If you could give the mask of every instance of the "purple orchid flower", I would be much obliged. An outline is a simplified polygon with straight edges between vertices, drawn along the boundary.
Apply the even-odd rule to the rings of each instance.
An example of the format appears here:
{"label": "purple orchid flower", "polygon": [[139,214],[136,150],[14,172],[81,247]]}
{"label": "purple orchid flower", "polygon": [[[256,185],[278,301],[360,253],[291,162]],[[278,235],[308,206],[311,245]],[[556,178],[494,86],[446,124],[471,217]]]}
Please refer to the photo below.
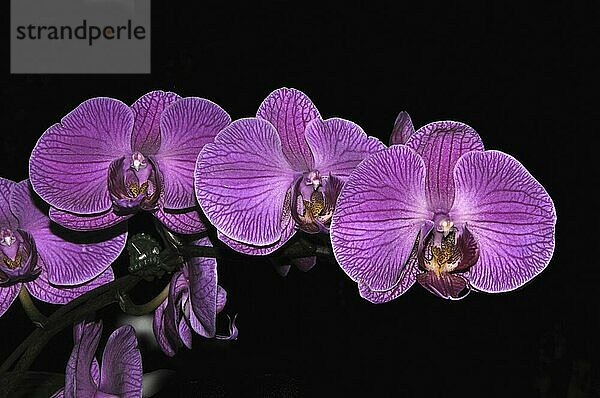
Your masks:
{"label": "purple orchid flower", "polygon": [[390,135],[389,145],[405,144],[408,140],[415,132],[415,130],[411,119],[409,115],[406,111],[401,111],[398,115],[395,121],[391,136]]}
{"label": "purple orchid flower", "polygon": [[27,179],[18,183],[0,177],[0,317],[14,301],[23,285],[36,299],[55,304],[64,304],[84,293],[115,279],[110,265],[118,256],[125,246],[126,233],[102,241],[90,239],[88,243],[67,240],[56,225],[52,225],[49,219],[36,202]]}
{"label": "purple orchid flower", "polygon": [[[230,325],[230,336],[216,336],[216,315],[221,312],[226,303],[226,291],[217,284],[217,264],[215,258],[194,258],[183,265],[182,269],[173,274],[168,297],[155,311],[153,326],[155,336],[158,343],[164,353],[170,356],[174,356],[178,348],[184,345],[190,349],[192,344],[192,330],[204,337],[211,338],[235,339],[238,335],[234,320]],[[193,243],[204,246],[212,246],[208,238],[203,238]]]}
{"label": "purple orchid flower", "polygon": [[95,230],[108,227],[127,219],[140,210],[150,211],[168,228],[178,233],[195,233],[206,230],[198,214],[193,185],[193,170],[197,156],[203,146],[212,140],[219,131],[230,123],[230,116],[214,102],[200,98],[182,98],[171,92],[153,91],[141,97],[130,107],[113,98],[94,98],[84,102],[43,134],[34,148],[30,161],[31,182],[36,192],[53,207],[50,213],[51,219],[68,228],[76,230]]}
{"label": "purple orchid flower", "polygon": [[237,251],[258,255],[268,254],[279,248],[293,236],[297,228],[310,233],[327,232],[339,190],[355,166],[368,156],[386,147],[378,139],[369,136],[357,125],[347,120],[336,118],[322,120],[317,109],[305,94],[295,89],[281,88],[271,93],[260,106],[256,117],[237,120],[219,133],[214,142],[205,146],[199,155],[195,173],[196,194],[201,207],[209,220],[219,230],[219,238]]}
{"label": "purple orchid flower", "polygon": [[366,299],[376,303],[392,300],[402,294],[416,281],[428,290],[442,298],[460,299],[471,289],[490,293],[510,291],[524,285],[544,269],[552,257],[555,241],[555,210],[552,200],[539,182],[513,157],[498,151],[485,151],[481,139],[473,129],[463,123],[444,121],[427,124],[412,135],[404,145],[395,145],[371,157],[356,168],[340,194],[332,224],[332,243],[335,256],[341,267],[359,286],[360,294]]}
{"label": "purple orchid flower", "polygon": [[77,398],[90,397],[107,398],[111,397],[126,398],[142,398],[142,361],[134,328],[129,325],[122,326],[114,331],[108,339],[103,353],[101,367],[96,359],[95,355],[102,332],[102,323],[90,323],[82,322],[74,326],[74,346],[66,367],[65,387],[54,394],[51,398]]}

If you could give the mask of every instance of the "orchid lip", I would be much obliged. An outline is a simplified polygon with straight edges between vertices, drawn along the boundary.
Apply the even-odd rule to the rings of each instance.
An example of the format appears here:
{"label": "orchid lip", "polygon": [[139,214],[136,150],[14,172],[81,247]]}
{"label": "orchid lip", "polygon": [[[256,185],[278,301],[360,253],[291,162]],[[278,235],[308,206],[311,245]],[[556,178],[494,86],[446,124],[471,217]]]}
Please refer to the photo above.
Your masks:
{"label": "orchid lip", "polygon": [[0,244],[0,287],[7,287],[19,283],[32,281],[40,274],[41,269],[37,267],[38,263],[38,258],[36,246],[32,236],[24,230],[13,230],[9,228],[2,228],[0,233],[2,237]]}
{"label": "orchid lip", "polygon": [[123,157],[112,162],[109,169],[108,188],[113,204],[113,208],[116,213],[123,215],[135,212],[138,210],[151,210],[156,209],[161,192],[161,188],[160,173],[155,162],[150,158],[145,156],[141,153],[136,151],[131,154],[129,158]]}

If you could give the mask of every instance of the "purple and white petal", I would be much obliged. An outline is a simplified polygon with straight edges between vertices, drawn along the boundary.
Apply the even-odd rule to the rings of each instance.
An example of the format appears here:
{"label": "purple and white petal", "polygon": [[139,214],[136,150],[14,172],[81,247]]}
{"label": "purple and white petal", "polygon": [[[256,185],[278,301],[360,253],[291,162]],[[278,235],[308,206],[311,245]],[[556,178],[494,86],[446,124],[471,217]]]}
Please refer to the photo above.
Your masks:
{"label": "purple and white petal", "polygon": [[410,257],[409,261],[402,271],[396,284],[391,289],[379,291],[377,290],[373,290],[363,283],[358,283],[359,292],[362,297],[371,302],[377,304],[388,302],[398,297],[406,292],[414,283],[419,272],[417,261],[417,256],[415,255]]}
{"label": "purple and white petal", "polygon": [[479,260],[468,270],[467,279],[475,289],[487,292],[501,292],[513,290],[525,284],[538,274],[548,265],[554,251],[556,214],[553,202],[541,184],[513,157],[497,151],[467,153],[457,162],[454,176],[456,187],[456,199],[451,215],[456,224],[465,224],[476,240],[479,248]]}
{"label": "purple and white petal", "polygon": [[101,336],[102,328],[102,323],[87,323],[84,321],[74,326],[74,346],[67,364],[64,393],[64,398],[93,397],[97,391],[97,387],[92,376],[91,371],[95,357],[95,353]]}
{"label": "purple and white petal", "polygon": [[112,209],[102,213],[90,215],[79,215],[59,210],[55,208],[51,207],[49,211],[49,219],[66,228],[77,231],[94,231],[109,228],[127,220],[133,216],[133,214],[117,215]]}
{"label": "purple and white petal", "polygon": [[406,111],[401,111],[398,115],[395,121],[391,136],[390,135],[389,145],[405,144],[408,140],[415,132],[413,124],[411,119],[409,115]]}
{"label": "purple and white petal", "polygon": [[156,308],[153,320],[153,330],[155,338],[159,346],[163,352],[167,355],[171,357],[175,355],[176,351],[176,347],[173,346],[167,334],[168,333],[165,326],[165,317],[168,300],[167,298],[160,306]]}
{"label": "purple and white petal", "polygon": [[131,152],[130,144],[133,121],[133,114],[129,107],[120,101],[109,98],[94,98],[84,102],[62,119],[60,124],[55,124],[44,132],[33,150],[29,164],[30,178],[35,191],[47,202],[58,209],[81,214],[93,214],[103,212],[111,208],[112,204],[108,191],[107,178],[111,162]]}
{"label": "purple and white petal", "polygon": [[20,282],[11,286],[5,287],[0,287],[0,317],[5,313],[15,300],[18,295],[22,285]]}
{"label": "purple and white petal", "polygon": [[139,350],[134,328],[128,324],[119,328],[112,333],[108,340],[102,357],[99,390],[104,393],[112,394],[121,398],[137,398],[141,397],[142,391],[142,365],[141,354]]}
{"label": "purple and white petal", "polygon": [[138,151],[146,156],[156,154],[161,145],[161,135],[160,128],[161,116],[163,112],[168,106],[182,98],[175,93],[157,90],[148,93],[139,98],[131,107],[134,117],[134,124],[131,139],[131,147],[134,151]]}
{"label": "purple and white petal", "polygon": [[77,285],[89,281],[102,273],[120,254],[126,243],[126,231],[115,236],[111,232],[108,236],[104,236],[99,233],[84,233],[76,237],[68,231],[51,224],[50,220],[40,208],[41,204],[33,197],[33,193],[27,180],[24,180],[14,186],[11,193],[11,209],[19,221],[21,227],[29,232],[34,238],[40,259],[44,262],[48,273],[48,278],[51,283],[61,285]]}
{"label": "purple and white petal", "polygon": [[312,121],[306,128],[305,136],[314,157],[314,167],[323,175],[332,174],[345,181],[357,165],[370,155],[386,148],[378,138],[367,136],[360,126],[350,121],[339,118],[332,118],[324,121],[317,119]]}
{"label": "purple and white petal", "polygon": [[[70,286],[66,286],[54,285],[49,282],[47,273],[44,269],[36,279],[25,284],[28,291],[36,298],[42,301],[54,304],[65,304],[87,292],[114,280],[114,275],[112,268],[108,267],[105,271],[95,278],[87,282],[80,285]],[[41,263],[40,266],[45,267]]]}
{"label": "purple and white petal", "polygon": [[331,237],[334,254],[341,267],[354,281],[365,284],[372,290],[387,290],[395,286],[399,279],[423,224],[433,216],[427,209],[425,193],[425,167],[421,158],[409,148],[404,146],[393,146],[385,150],[372,155],[358,166],[348,179],[338,199],[331,227]]}
{"label": "purple and white petal", "polygon": [[262,102],[257,113],[257,117],[264,119],[271,123],[276,129],[280,137],[283,153],[291,166],[297,171],[307,171],[311,169],[313,165],[313,157],[304,135],[306,127],[311,121],[320,117],[319,112],[310,99],[302,92],[296,89],[282,88],[274,91]]}
{"label": "purple and white petal", "polygon": [[216,306],[216,310],[217,314],[221,312],[226,304],[227,300],[227,293],[225,289],[219,285],[217,287]]}
{"label": "purple and white petal", "polygon": [[160,208],[152,214],[166,227],[173,232],[183,234],[193,234],[203,232],[207,229],[202,220],[199,213],[199,209],[195,208],[185,212],[177,211],[171,211]]}
{"label": "purple and white petal", "polygon": [[172,209],[182,209],[196,206],[196,200],[194,194],[194,169],[196,161],[201,150],[207,143],[212,142],[217,134],[231,122],[229,115],[218,105],[206,99],[192,97],[179,100],[170,106],[163,112],[161,122],[161,147],[156,155],[156,159],[163,178],[164,191],[163,195],[164,207]]}
{"label": "purple and white petal", "polygon": [[[187,265],[189,286],[189,298],[191,307],[190,316],[191,325],[195,332],[205,337],[214,337],[216,330],[217,298],[217,261],[213,258],[201,258],[197,257],[190,260]],[[212,246],[208,238],[204,238],[194,242],[195,244],[203,246]]]}
{"label": "purple and white petal", "polygon": [[11,211],[10,206],[10,200],[11,192],[16,183],[10,180],[0,177],[0,227],[16,227],[19,225],[17,220]]}
{"label": "purple and white petal", "polygon": [[456,162],[464,154],[473,151],[482,151],[484,147],[479,135],[469,126],[460,122],[448,121],[441,121],[428,124],[421,128],[410,138],[406,144],[422,156],[427,170],[426,185],[426,192],[430,210],[436,212],[447,212],[451,207],[454,200],[454,186],[453,173]]}
{"label": "purple and white petal", "polygon": [[226,236],[241,243],[260,246],[274,244],[282,238],[282,221],[284,202],[288,190],[294,178],[294,174],[282,153],[279,136],[271,124],[263,120],[255,118],[237,120],[226,128],[216,137],[215,142],[207,145],[201,151],[196,167],[195,176],[196,192],[200,206],[211,223]]}

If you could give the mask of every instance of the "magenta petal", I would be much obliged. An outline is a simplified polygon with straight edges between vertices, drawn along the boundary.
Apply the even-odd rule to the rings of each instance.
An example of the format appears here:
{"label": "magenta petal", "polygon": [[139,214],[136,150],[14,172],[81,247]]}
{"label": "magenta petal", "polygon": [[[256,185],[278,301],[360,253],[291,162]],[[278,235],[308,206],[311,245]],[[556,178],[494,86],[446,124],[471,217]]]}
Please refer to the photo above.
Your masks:
{"label": "magenta petal", "polygon": [[107,342],[103,355],[101,365],[101,372],[99,390],[105,393],[112,394],[121,398],[136,398],[141,397],[142,391],[142,375],[143,377],[141,354],[139,350],[134,328],[128,324],[119,328],[112,333]]}
{"label": "magenta petal", "polygon": [[227,298],[227,294],[226,290],[219,285],[217,286],[216,309],[217,314],[221,312],[226,304]]}
{"label": "magenta petal", "polygon": [[454,186],[453,173],[456,162],[462,155],[471,151],[482,151],[484,147],[479,135],[469,126],[460,122],[448,121],[441,121],[428,124],[421,128],[410,138],[406,144],[422,156],[427,170],[426,191],[430,210],[436,212],[447,212],[451,207],[454,200]]}
{"label": "magenta petal", "polygon": [[130,152],[130,143],[133,124],[133,114],[129,107],[120,101],[109,98],[95,98],[84,102],[62,119],[60,124],[56,124],[49,128],[41,137],[33,150],[30,160],[30,178],[35,191],[47,202],[58,209],[81,214],[101,213],[111,208],[112,204],[108,192],[107,180],[110,163]]}
{"label": "magenta petal", "polygon": [[305,171],[312,168],[313,162],[313,157],[304,135],[305,129],[309,122],[320,117],[319,112],[310,99],[302,92],[296,89],[282,88],[272,92],[261,104],[256,116],[270,122],[276,129],[280,136],[283,153],[295,170],[300,171]]}
{"label": "magenta petal", "polygon": [[131,148],[142,153],[146,156],[156,154],[161,144],[161,136],[160,127],[161,115],[166,108],[181,98],[180,96],[172,92],[156,91],[152,91],[139,98],[131,107],[134,117],[134,125],[131,140]]}
{"label": "magenta petal", "polygon": [[363,283],[358,283],[359,292],[362,297],[371,302],[377,304],[388,302],[398,297],[406,292],[414,283],[419,272],[417,261],[417,256],[413,255],[401,273],[397,283],[390,289],[378,291],[379,290],[373,290]]}
{"label": "magenta petal", "polygon": [[124,248],[127,234],[124,232],[117,236],[111,233],[102,240],[97,240],[101,235],[89,233],[81,234],[75,238],[81,241],[74,241],[70,233],[51,224],[50,220],[40,208],[32,196],[33,192],[30,188],[28,181],[24,180],[14,186],[11,196],[11,208],[19,220],[21,227],[26,230],[33,236],[40,258],[45,263],[49,279],[51,283],[62,285],[76,285],[86,282],[102,273],[118,256]]}
{"label": "magenta petal", "polygon": [[376,138],[367,136],[360,126],[350,121],[338,118],[332,118],[324,121],[317,119],[312,121],[306,128],[305,136],[314,156],[314,167],[323,175],[332,174],[345,181],[359,163],[370,155],[385,148],[384,144]]}
{"label": "magenta petal", "polygon": [[49,218],[53,221],[62,226],[69,229],[79,231],[91,231],[105,229],[118,224],[132,217],[134,214],[117,215],[112,209],[100,214],[86,215],[79,215],[59,210],[51,207],[49,211]]}
{"label": "magenta petal", "polygon": [[176,352],[176,348],[171,344],[170,340],[167,335],[167,331],[165,325],[165,318],[166,310],[168,303],[168,299],[166,299],[160,306],[156,308],[153,320],[153,330],[155,338],[159,346],[164,353],[169,356],[174,356]]}
{"label": "magenta petal", "polygon": [[[191,307],[190,317],[191,325],[195,332],[205,337],[214,337],[216,330],[217,298],[217,263],[215,259],[211,258],[194,258],[187,263],[189,290],[189,296]],[[202,246],[212,246],[208,238],[204,238],[193,243]]]}
{"label": "magenta petal", "polygon": [[451,214],[456,223],[465,224],[479,245],[479,260],[469,270],[467,279],[475,289],[488,292],[500,292],[513,290],[525,284],[544,269],[548,264],[554,251],[556,215],[553,202],[541,184],[513,157],[497,151],[467,153],[457,162],[454,176],[456,187],[456,199]]}
{"label": "magenta petal", "polygon": [[49,282],[47,273],[44,269],[37,278],[25,285],[32,296],[42,301],[55,304],[65,304],[87,292],[114,280],[113,269],[109,267],[100,275],[86,283],[80,285],[70,286],[64,286],[54,285]]}
{"label": "magenta petal", "polygon": [[265,255],[273,253],[284,245],[294,236],[296,231],[294,223],[290,216],[282,221],[282,227],[283,229],[281,237],[278,241],[272,244],[262,246],[250,245],[236,241],[228,237],[219,231],[217,231],[217,238],[236,251],[244,254],[253,255]]}
{"label": "magenta petal", "polygon": [[16,183],[10,180],[0,177],[0,227],[18,227],[18,222],[17,220],[11,211],[10,206],[10,200],[11,192]]}
{"label": "magenta petal", "polygon": [[172,209],[182,209],[196,206],[193,177],[195,164],[201,149],[208,143],[213,141],[218,132],[230,123],[230,117],[221,107],[206,99],[190,97],[178,101],[167,108],[163,113],[161,121],[161,146],[156,156],[158,165],[163,177],[164,193],[163,192],[164,207]]}
{"label": "magenta petal", "polygon": [[391,136],[389,141],[390,145],[405,144],[408,140],[415,132],[413,124],[411,119],[408,113],[402,110],[398,115],[395,121]]}
{"label": "magenta petal", "polygon": [[272,244],[280,240],[282,233],[281,224],[285,197],[294,177],[294,173],[283,156],[280,139],[272,125],[263,120],[255,118],[237,120],[222,131],[216,138],[214,143],[207,144],[200,153],[195,172],[196,193],[201,207],[210,222],[225,235],[241,243],[264,246]]}
{"label": "magenta petal", "polygon": [[342,268],[354,281],[366,284],[371,290],[387,290],[395,286],[398,281],[411,252],[420,229],[425,221],[431,219],[432,215],[427,209],[425,194],[425,167],[421,158],[409,148],[404,146],[394,146],[372,155],[358,166],[348,179],[338,199],[331,227],[331,238],[335,257]]}
{"label": "magenta petal", "polygon": [[202,221],[199,213],[199,209],[195,208],[185,212],[177,211],[171,211],[160,208],[153,215],[166,227],[173,232],[183,234],[193,234],[206,231],[206,227]]}
{"label": "magenta petal", "polygon": [[67,364],[64,393],[65,398],[94,397],[97,390],[97,386],[92,377],[91,370],[93,365],[95,353],[101,336],[102,328],[102,323],[87,323],[84,321],[74,326],[74,346]]}
{"label": "magenta petal", "polygon": [[0,287],[0,317],[5,313],[15,300],[17,297],[21,288],[21,282],[16,284],[8,287]]}

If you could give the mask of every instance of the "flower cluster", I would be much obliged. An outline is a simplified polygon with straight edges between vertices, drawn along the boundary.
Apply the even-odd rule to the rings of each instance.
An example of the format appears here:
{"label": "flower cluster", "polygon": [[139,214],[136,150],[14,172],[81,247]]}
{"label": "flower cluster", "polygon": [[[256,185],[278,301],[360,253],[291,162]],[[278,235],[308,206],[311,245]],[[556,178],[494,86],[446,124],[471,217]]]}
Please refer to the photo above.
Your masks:
{"label": "flower cluster", "polygon": [[[156,266],[173,274],[162,298],[154,307],[154,333],[161,349],[171,357],[181,346],[191,347],[192,331],[207,338],[236,339],[236,324],[231,322],[229,336],[216,335],[216,318],[226,303],[226,292],[218,283],[216,258],[186,254],[185,248],[216,249],[206,233],[212,225],[220,242],[239,252],[252,255],[285,254],[280,257],[269,256],[285,275],[291,263],[306,271],[315,265],[317,251],[286,257],[284,247],[294,236],[328,242],[341,269],[357,283],[361,297],[378,304],[398,297],[416,282],[440,298],[461,299],[471,291],[506,292],[523,286],[547,266],[553,254],[556,216],[553,202],[540,183],[514,158],[496,150],[485,150],[480,136],[468,125],[451,121],[432,122],[415,131],[408,113],[399,113],[387,147],[356,124],[341,118],[324,119],[311,100],[299,90],[283,88],[271,92],[258,108],[256,116],[234,120],[216,103],[197,97],[183,98],[172,92],[152,91],[129,106],[113,98],[94,98],[84,102],[43,133],[32,152],[28,180],[17,183],[0,178],[0,316],[21,293],[60,305],[115,279],[111,266],[126,245],[128,220],[140,211],[152,214],[165,244],[167,256],[153,239],[130,240],[128,250],[137,267]],[[65,388],[56,396],[141,396],[141,359],[132,327],[119,328],[108,340],[101,369],[93,356],[102,330],[101,324],[83,322],[75,326],[75,347],[68,364]],[[148,242],[148,253],[135,242]]]}

